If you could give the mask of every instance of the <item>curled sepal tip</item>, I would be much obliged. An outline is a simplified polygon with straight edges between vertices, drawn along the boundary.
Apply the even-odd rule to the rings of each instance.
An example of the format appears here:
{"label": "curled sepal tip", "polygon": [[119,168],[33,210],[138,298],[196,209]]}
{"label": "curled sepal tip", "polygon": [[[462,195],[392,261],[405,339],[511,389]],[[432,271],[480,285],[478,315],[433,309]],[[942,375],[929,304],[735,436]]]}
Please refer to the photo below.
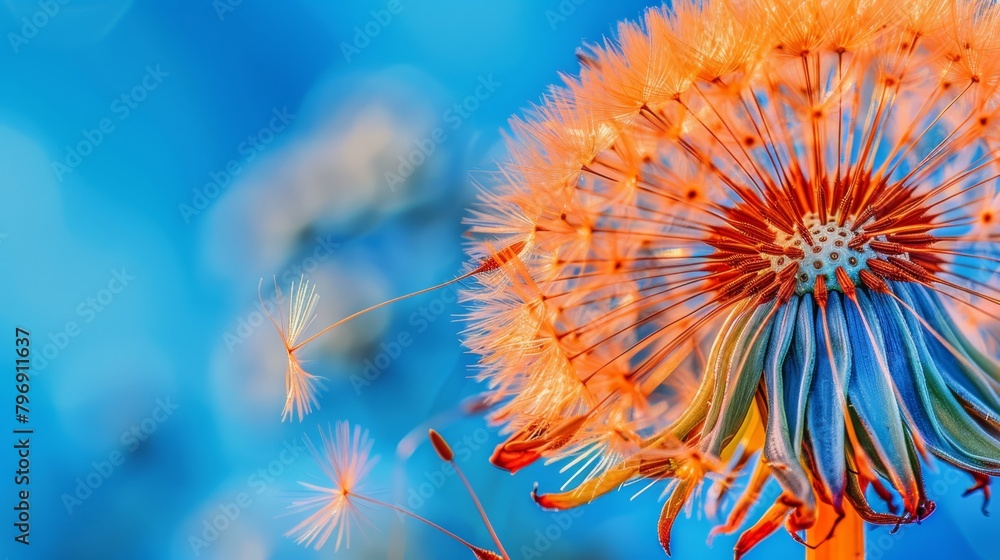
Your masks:
{"label": "curled sepal tip", "polygon": [[989,511],[988,507],[990,502],[991,497],[990,478],[984,474],[973,472],[969,472],[974,479],[974,485],[962,493],[962,497],[966,497],[971,495],[978,491],[981,491],[983,495],[983,503],[981,509],[982,514],[985,516],[989,516]]}
{"label": "curled sepal tip", "polygon": [[538,494],[536,485],[531,494],[532,498],[540,507],[550,510],[564,510],[585,504],[619,487],[638,473],[636,467],[626,466],[620,466],[610,470],[602,476],[594,478],[581,484],[575,488],[566,492],[551,494]]}
{"label": "curled sepal tip", "polygon": [[690,497],[695,487],[695,483],[690,480],[680,480],[675,487],[662,508],[657,527],[658,531],[658,539],[665,553],[669,556],[671,555],[670,543],[672,527],[677,517],[687,501]]}
{"label": "curled sepal tip", "polygon": [[734,549],[734,558],[738,560],[750,550],[782,526],[787,515],[792,511],[795,506],[789,502],[785,495],[781,495],[752,527],[743,532],[740,536]]}
{"label": "curled sepal tip", "polygon": [[492,464],[513,474],[542,457],[544,453],[557,450],[565,446],[580,429],[587,419],[587,415],[578,415],[569,418],[553,426],[540,426],[533,424],[519,430],[510,436],[505,442],[498,445],[490,459]]}

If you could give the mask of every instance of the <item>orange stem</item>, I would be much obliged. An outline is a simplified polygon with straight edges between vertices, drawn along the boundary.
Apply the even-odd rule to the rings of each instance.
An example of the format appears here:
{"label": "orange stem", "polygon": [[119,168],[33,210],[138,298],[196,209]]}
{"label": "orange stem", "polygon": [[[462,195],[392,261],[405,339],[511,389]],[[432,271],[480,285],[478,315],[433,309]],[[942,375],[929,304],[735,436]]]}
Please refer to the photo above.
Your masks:
{"label": "orange stem", "polygon": [[[814,526],[807,531],[807,542],[811,544],[821,543],[814,549],[807,549],[806,560],[863,560],[865,556],[864,540],[864,522],[849,503],[845,499],[844,504],[844,517],[834,528],[838,515],[832,506],[819,501],[817,511],[817,520]],[[829,536],[832,528],[833,534]]]}

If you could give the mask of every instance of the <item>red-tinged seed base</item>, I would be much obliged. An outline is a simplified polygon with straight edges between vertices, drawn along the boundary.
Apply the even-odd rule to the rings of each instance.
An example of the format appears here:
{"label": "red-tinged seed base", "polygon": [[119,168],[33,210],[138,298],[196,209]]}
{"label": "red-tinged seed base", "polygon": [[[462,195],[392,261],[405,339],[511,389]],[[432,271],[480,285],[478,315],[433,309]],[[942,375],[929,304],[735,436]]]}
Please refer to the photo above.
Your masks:
{"label": "red-tinged seed base", "polygon": [[[788,188],[783,192],[768,188],[764,195],[775,200],[765,204],[757,196],[747,195],[747,200],[727,211],[726,225],[713,228],[715,234],[707,241],[715,250],[703,268],[711,275],[710,286],[716,290],[718,301],[724,302],[751,297],[764,304],[776,298],[784,302],[793,294],[813,293],[817,299],[824,300],[829,289],[850,295],[859,284],[880,292],[887,291],[886,280],[932,283],[943,261],[930,247],[937,241],[929,232],[935,227],[920,205],[920,200],[899,194],[903,189],[884,186],[876,189],[872,199],[882,203],[867,206],[864,210],[843,214],[833,213],[831,206],[818,211],[798,208],[803,197],[790,195],[794,189]],[[848,198],[836,199],[833,192],[819,199],[832,199],[837,207],[850,207],[848,193],[840,193]],[[893,208],[883,212],[877,208]]]}

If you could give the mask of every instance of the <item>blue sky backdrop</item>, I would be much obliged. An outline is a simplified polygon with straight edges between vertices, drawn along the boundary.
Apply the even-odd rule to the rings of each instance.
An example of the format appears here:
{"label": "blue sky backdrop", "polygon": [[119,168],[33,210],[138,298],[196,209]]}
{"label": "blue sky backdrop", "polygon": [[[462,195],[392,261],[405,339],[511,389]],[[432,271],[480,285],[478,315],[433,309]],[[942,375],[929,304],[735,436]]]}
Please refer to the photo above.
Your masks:
{"label": "blue sky backdrop", "polygon": [[[456,415],[458,403],[480,390],[468,369],[474,361],[460,346],[461,310],[452,290],[410,300],[339,329],[306,355],[314,372],[329,378],[319,411],[302,422],[279,422],[284,396],[282,345],[261,310],[273,308],[272,275],[284,286],[304,273],[321,291],[319,324],[336,320],[366,305],[448,279],[463,265],[461,217],[502,154],[501,134],[508,118],[535,103],[561,72],[576,72],[575,49],[612,33],[616,21],[640,15],[644,2],[399,0],[254,2],[231,0],[144,3],[127,0],[3,0],[0,4],[0,256],[5,264],[0,349],[12,364],[15,326],[31,332],[30,546],[15,543],[16,464],[13,372],[1,383],[0,558],[161,559],[214,558],[451,558],[468,554],[437,533],[378,511],[348,551],[304,549],[282,536],[299,519],[285,511],[303,481],[319,475],[300,444],[320,426],[345,418],[370,430],[380,457],[369,487],[479,544],[490,542],[459,482],[417,435],[434,425],[451,441],[513,558],[625,559],[662,557],[656,539],[657,491],[629,500],[640,487],[627,488],[567,517],[541,511],[528,498],[533,482],[554,490],[564,479],[557,466],[534,466],[512,477],[487,463],[498,437],[482,418]],[[970,482],[946,471],[929,475],[938,510],[923,526],[870,532],[868,558],[998,558],[991,536],[999,525],[980,514],[978,500],[959,497]],[[735,537],[720,537],[706,549],[709,521],[696,512],[675,527],[676,558],[730,558]],[[751,559],[803,554],[786,535],[762,543]]]}

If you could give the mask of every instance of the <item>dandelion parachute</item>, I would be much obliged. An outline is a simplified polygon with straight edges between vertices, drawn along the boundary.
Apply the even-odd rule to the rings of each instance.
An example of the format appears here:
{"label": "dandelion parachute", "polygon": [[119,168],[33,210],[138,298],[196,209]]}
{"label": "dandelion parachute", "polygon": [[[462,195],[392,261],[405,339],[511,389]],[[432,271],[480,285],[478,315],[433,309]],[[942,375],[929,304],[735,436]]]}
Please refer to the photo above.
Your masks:
{"label": "dandelion parachute", "polygon": [[371,453],[374,444],[367,431],[356,425],[353,430],[348,422],[342,420],[333,428],[319,430],[321,444],[319,448],[306,436],[305,445],[313,460],[322,471],[324,481],[319,483],[299,482],[307,493],[304,497],[294,500],[289,508],[292,514],[309,514],[285,534],[297,543],[320,550],[336,532],[335,551],[339,551],[342,544],[348,549],[351,544],[352,529],[369,523],[365,509],[376,507],[394,512],[402,518],[414,520],[448,537],[466,549],[478,560],[510,560],[475,492],[454,460],[454,454],[446,440],[436,431],[430,430],[429,436],[435,451],[458,474],[472,499],[499,552],[476,546],[434,522],[408,509],[375,498],[366,491],[366,478],[380,459]]}

